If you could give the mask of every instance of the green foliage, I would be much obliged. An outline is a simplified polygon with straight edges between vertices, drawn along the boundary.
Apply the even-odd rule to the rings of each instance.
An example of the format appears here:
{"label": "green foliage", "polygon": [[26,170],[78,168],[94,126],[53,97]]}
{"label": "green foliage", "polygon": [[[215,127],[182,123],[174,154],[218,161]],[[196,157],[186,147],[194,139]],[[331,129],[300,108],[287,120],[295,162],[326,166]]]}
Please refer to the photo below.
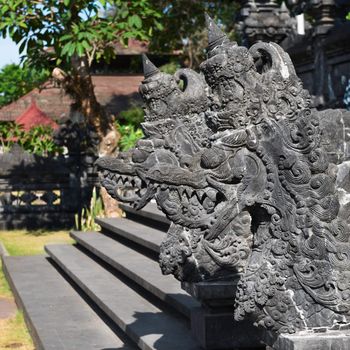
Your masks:
{"label": "green foliage", "polygon": [[159,67],[159,70],[165,73],[170,74],[174,74],[180,67],[180,65],[176,62],[172,61],[168,63]]}
{"label": "green foliage", "polygon": [[144,136],[141,128],[135,126],[130,124],[126,125],[119,125],[118,123],[117,128],[121,135],[121,137],[119,141],[119,147],[121,151],[126,151],[134,147],[135,147],[137,141],[143,137]]}
{"label": "green foliage", "polygon": [[347,20],[350,20],[350,12],[349,12],[346,17]]}
{"label": "green foliage", "polygon": [[144,113],[142,108],[135,106],[133,106],[127,110],[120,112],[119,116],[119,120],[121,124],[130,124],[134,126],[139,127],[140,125],[144,120]]}
{"label": "green foliage", "polygon": [[69,69],[74,56],[87,57],[90,64],[93,59],[110,59],[115,53],[111,42],[116,41],[127,43],[129,38],[144,40],[148,39],[154,27],[161,29],[162,27],[159,21],[161,14],[153,8],[149,0],[130,1],[118,0],[102,0],[98,1],[90,0],[45,0],[41,1],[23,0],[0,0],[0,35],[5,38],[8,34],[17,43],[21,54],[26,53],[25,60],[37,68],[50,67],[54,65]]}
{"label": "green foliage", "polygon": [[122,151],[126,151],[134,147],[139,139],[143,137],[143,133],[141,127],[140,129],[140,125],[144,120],[144,113],[141,107],[134,106],[120,113],[116,127],[121,135],[119,142],[119,149]]}
{"label": "green foliage", "polygon": [[0,121],[0,144],[3,151],[4,152],[8,151],[14,143],[15,143],[19,140],[20,140],[24,133],[24,132],[21,126],[12,121],[9,122],[5,121]]}
{"label": "green foliage", "polygon": [[[86,119],[97,128],[108,129],[109,122],[108,115],[96,101],[91,80],[90,66],[94,61],[103,59],[107,62],[116,55],[116,42],[127,43],[129,39],[147,40],[152,34],[154,28],[162,29],[160,21],[161,13],[155,9],[150,0],[137,0],[130,1],[118,0],[0,0],[0,37],[10,36],[14,42],[18,44],[22,59],[28,66],[51,71],[54,67],[59,68],[54,76],[61,82],[64,89],[74,100],[76,109],[83,114]],[[93,108],[86,108],[87,104]]]}
{"label": "green foliage", "polygon": [[233,40],[235,35],[234,30],[235,21],[234,17],[238,10],[239,4],[230,0],[209,1],[167,0],[152,0],[157,9],[163,13],[162,23],[165,30],[157,32],[152,38],[151,45],[152,51],[171,52],[178,50],[183,53],[185,60],[185,65],[191,68],[196,68],[203,59],[207,42],[207,37],[204,14],[208,13]]}
{"label": "green foliage", "polygon": [[80,214],[75,214],[75,225],[77,229],[85,231],[98,231],[102,228],[94,221],[98,217],[104,217],[104,211],[103,202],[100,196],[97,195],[96,189],[94,186],[93,190],[89,208],[83,208]]}
{"label": "green foliage", "polygon": [[38,86],[48,78],[49,74],[48,70],[39,70],[31,68],[25,65],[21,66],[14,64],[10,64],[3,67],[0,71],[0,107],[10,103],[16,100]]}
{"label": "green foliage", "polygon": [[43,156],[56,155],[54,154],[62,153],[62,149],[56,145],[53,139],[53,131],[52,127],[39,125],[38,126],[31,128],[28,132],[24,132],[24,135],[18,141],[24,150],[26,150],[31,153],[37,154]]}
{"label": "green foliage", "polygon": [[32,128],[28,131],[26,131],[19,125],[14,122],[10,122],[0,121],[0,141],[3,151],[8,151],[14,143],[17,143],[26,151],[42,156],[56,155],[62,153],[62,148],[56,145],[53,139],[53,129],[49,126],[44,126],[40,125]]}

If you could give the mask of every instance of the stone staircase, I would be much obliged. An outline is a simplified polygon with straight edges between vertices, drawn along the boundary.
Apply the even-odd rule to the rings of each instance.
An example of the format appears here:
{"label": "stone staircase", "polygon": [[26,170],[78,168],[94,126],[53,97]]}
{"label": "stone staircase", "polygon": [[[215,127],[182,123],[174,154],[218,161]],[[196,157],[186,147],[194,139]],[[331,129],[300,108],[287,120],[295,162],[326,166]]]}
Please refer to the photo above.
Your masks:
{"label": "stone staircase", "polygon": [[76,245],[46,245],[47,256],[25,257],[3,257],[3,267],[19,306],[22,308],[37,349],[75,349],[84,350],[95,349],[114,350],[118,349],[171,350],[201,349],[200,344],[192,337],[190,326],[191,313],[201,307],[199,302],[193,298],[182,289],[179,282],[172,276],[162,276],[157,259],[160,244],[169,225],[167,220],[152,202],[139,213],[125,204],[126,219],[99,219],[98,222],[102,228],[101,232],[72,232],[71,236],[76,241]]}

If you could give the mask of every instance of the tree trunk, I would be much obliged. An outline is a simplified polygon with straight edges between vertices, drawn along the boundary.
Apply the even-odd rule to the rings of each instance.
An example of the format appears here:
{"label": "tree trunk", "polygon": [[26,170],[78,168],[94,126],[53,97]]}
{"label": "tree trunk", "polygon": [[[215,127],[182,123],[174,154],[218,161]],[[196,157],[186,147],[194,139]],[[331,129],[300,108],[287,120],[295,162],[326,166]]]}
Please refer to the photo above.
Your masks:
{"label": "tree trunk", "polygon": [[73,71],[72,83],[75,90],[76,97],[75,99],[78,108],[85,117],[88,124],[94,126],[99,136],[100,140],[99,155],[112,155],[117,149],[117,147],[120,136],[114,126],[114,120],[113,116],[108,114],[103,106],[101,106],[96,97],[88,64],[86,58],[78,58],[80,57],[72,59]]}
{"label": "tree trunk", "polygon": [[109,195],[104,187],[100,187],[100,195],[104,204],[104,212],[105,216],[109,218],[112,217],[118,217],[116,218],[122,217],[123,211],[119,208],[118,203],[116,200]]}
{"label": "tree trunk", "polygon": [[[74,102],[71,106],[71,112],[78,113],[85,117],[85,124],[92,126],[97,133],[99,138],[99,145],[95,152],[97,156],[117,155],[118,149],[117,149],[120,136],[114,125],[114,117],[108,114],[103,106],[98,102],[95,94],[89,67],[86,58],[77,56],[72,58],[72,72],[70,76],[57,68],[53,71],[53,77],[60,82],[66,93],[71,96]],[[117,201],[111,201],[105,193],[102,197],[104,204],[106,213],[113,213],[113,216],[120,212]]]}
{"label": "tree trunk", "polygon": [[87,124],[93,126],[99,137],[100,145],[97,153],[99,156],[110,155],[114,154],[117,150],[117,147],[120,136],[119,132],[114,128],[114,117],[108,114],[103,106],[98,102],[95,94],[89,67],[86,58],[77,56],[72,58],[72,73],[69,75],[57,68],[53,70],[53,77],[58,80],[67,94],[70,95],[74,102],[71,106],[72,111],[81,113],[84,117]]}

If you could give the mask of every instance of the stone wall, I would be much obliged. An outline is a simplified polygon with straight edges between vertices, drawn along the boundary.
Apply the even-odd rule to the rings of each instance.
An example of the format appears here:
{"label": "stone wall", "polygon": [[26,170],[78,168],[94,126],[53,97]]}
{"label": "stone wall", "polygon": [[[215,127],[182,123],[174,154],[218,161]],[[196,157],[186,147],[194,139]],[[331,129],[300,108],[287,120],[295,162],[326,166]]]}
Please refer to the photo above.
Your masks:
{"label": "stone wall", "polygon": [[57,229],[62,228],[73,228],[75,221],[75,214],[79,213],[82,207],[89,203],[91,190],[94,184],[94,175],[82,170],[82,160],[78,157],[60,157],[54,158],[42,157],[27,153],[16,145],[11,151],[0,155],[0,229],[13,229],[24,228],[28,229],[43,228]]}
{"label": "stone wall", "polygon": [[350,78],[350,22],[331,28],[325,35],[315,37],[314,32],[309,32],[305,36],[295,35],[288,38],[283,44],[284,49],[288,52],[295,66],[297,74],[302,80],[305,88],[309,90],[313,98],[314,105],[319,108],[335,108],[344,107],[343,100],[346,87]]}

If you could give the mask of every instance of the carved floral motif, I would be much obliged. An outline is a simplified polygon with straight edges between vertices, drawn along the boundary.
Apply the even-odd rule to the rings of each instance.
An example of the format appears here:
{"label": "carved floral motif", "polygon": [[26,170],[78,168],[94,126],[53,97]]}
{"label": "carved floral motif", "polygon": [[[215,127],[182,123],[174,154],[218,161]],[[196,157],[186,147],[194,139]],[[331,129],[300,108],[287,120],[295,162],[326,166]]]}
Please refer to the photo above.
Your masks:
{"label": "carved floral motif", "polygon": [[[238,320],[251,316],[259,326],[281,333],[322,326],[332,327],[337,323],[347,323],[350,315],[350,259],[349,228],[346,215],[340,215],[336,181],[336,165],[328,162],[326,153],[322,145],[322,131],[317,111],[310,109],[310,97],[297,77],[289,56],[275,43],[258,43],[247,49],[229,41],[213,22],[208,18],[209,42],[208,58],[200,65],[200,74],[188,69],[179,70],[174,76],[162,73],[145,57],[145,78],[139,90],[145,102],[145,121],[142,125],[146,136],[131,153],[121,155],[116,159],[100,159],[98,164],[102,172],[102,183],[114,198],[134,203],[139,209],[153,197],[171,222],[167,236],[161,246],[160,263],[163,273],[172,274],[180,280],[192,282],[230,279],[238,281],[234,316]],[[122,191],[129,193],[129,197],[121,195]],[[183,80],[183,89],[178,85]]]}

